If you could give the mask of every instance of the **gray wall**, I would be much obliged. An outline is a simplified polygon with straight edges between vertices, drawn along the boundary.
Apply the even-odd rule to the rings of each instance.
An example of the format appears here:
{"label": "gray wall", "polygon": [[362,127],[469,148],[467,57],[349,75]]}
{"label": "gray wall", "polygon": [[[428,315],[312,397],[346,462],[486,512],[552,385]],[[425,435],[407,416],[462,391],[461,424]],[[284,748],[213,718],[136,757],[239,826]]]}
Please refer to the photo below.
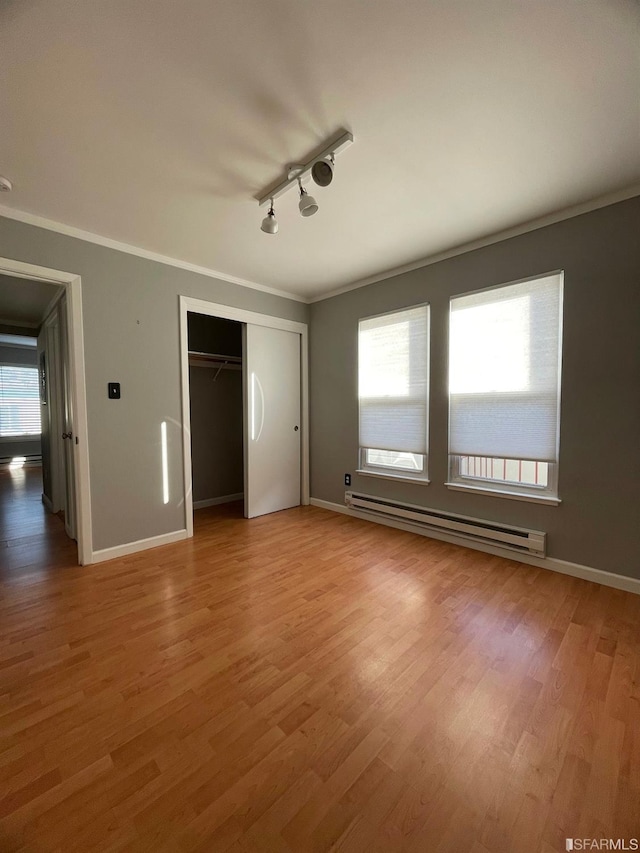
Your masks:
{"label": "gray wall", "polygon": [[243,419],[242,374],[240,370],[221,370],[216,378],[217,370],[205,367],[190,367],[191,432],[193,477],[193,500],[198,501],[242,493],[244,488],[243,477]]}
{"label": "gray wall", "polygon": [[[181,425],[179,333],[179,294],[303,322],[309,318],[307,305],[141,258],[5,218],[0,218],[0,256],[82,275],[93,537],[93,548],[97,550],[185,528]],[[168,424],[169,483],[170,501],[163,505],[160,434],[163,420]],[[122,399],[107,399],[107,382],[122,382]]]}
{"label": "gray wall", "polygon": [[[41,455],[41,441],[39,437],[34,439],[6,440],[0,439],[0,458],[24,455]],[[38,358],[36,349],[27,347],[16,347],[0,344],[0,363],[38,366]],[[23,330],[22,334],[32,334],[32,330]]]}
{"label": "gray wall", "polygon": [[[640,578],[640,449],[640,239],[640,198],[635,198],[316,303],[311,310],[311,494],[315,498],[344,503],[344,472],[352,472],[353,489],[445,510],[547,531],[549,556]],[[554,507],[451,491],[443,485],[447,477],[447,321],[450,296],[554,270],[565,270],[563,371],[559,479],[561,506]],[[430,486],[387,481],[355,474],[358,456],[357,319],[426,301],[431,303]]]}

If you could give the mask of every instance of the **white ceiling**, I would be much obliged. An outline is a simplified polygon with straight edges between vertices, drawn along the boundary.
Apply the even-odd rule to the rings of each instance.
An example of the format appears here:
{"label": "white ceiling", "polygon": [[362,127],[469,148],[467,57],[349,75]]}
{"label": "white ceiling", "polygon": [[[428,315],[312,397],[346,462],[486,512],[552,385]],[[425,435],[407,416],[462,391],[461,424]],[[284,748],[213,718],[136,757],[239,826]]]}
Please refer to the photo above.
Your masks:
{"label": "white ceiling", "polygon": [[45,318],[49,308],[60,291],[60,286],[53,284],[28,280],[0,274],[0,325],[4,324],[20,326],[36,329]]}
{"label": "white ceiling", "polygon": [[[86,4],[70,0],[5,0],[0,6],[1,141],[0,172],[14,181],[14,191],[1,200],[12,207],[229,275],[310,297],[640,183],[640,6],[633,0],[240,0],[231,3],[208,0],[103,0]],[[356,143],[338,157],[333,185],[314,191],[321,210],[307,220],[298,215],[295,192],[285,195],[276,206],[281,232],[273,238],[258,230],[264,213],[252,196],[282,176],[284,163],[300,159],[341,126],[352,129]]]}

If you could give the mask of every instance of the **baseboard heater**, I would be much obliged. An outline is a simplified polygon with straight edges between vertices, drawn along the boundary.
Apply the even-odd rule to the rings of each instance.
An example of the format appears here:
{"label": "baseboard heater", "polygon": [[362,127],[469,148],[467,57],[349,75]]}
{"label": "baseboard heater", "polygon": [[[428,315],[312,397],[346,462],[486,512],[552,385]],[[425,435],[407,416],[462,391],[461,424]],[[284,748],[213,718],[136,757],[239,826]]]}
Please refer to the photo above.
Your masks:
{"label": "baseboard heater", "polygon": [[381,518],[394,519],[427,530],[439,531],[481,543],[496,545],[514,551],[527,553],[544,558],[546,551],[546,533],[512,526],[398,502],[387,499],[346,491],[345,496],[345,505],[353,509]]}

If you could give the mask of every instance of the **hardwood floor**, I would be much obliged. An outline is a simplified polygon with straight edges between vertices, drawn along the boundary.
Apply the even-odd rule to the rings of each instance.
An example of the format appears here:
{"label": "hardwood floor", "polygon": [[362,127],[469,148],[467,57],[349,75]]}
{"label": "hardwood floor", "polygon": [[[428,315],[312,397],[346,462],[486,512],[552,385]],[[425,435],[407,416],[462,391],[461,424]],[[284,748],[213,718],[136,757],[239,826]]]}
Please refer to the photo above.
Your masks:
{"label": "hardwood floor", "polygon": [[454,853],[517,853],[565,851],[565,837],[630,838],[640,835],[640,597],[317,509],[303,507],[246,522],[232,505],[197,512],[195,539],[85,569],[62,561],[46,572],[41,564],[5,572],[0,601],[0,848],[4,851],[275,851],[450,851]]}
{"label": "hardwood floor", "polygon": [[63,519],[46,511],[42,501],[42,468],[37,465],[11,468],[4,464],[0,469],[0,581],[15,576],[16,572],[37,570],[47,573],[56,568],[77,564],[77,544],[66,536]]}

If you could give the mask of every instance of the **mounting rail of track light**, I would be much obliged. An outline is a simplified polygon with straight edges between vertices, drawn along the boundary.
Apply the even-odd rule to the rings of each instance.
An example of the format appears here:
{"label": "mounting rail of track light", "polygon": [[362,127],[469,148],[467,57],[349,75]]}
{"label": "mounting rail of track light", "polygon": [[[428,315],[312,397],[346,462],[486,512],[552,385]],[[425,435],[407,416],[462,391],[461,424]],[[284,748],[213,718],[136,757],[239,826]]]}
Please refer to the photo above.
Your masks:
{"label": "mounting rail of track light", "polygon": [[269,210],[261,225],[261,231],[270,234],[276,234],[278,230],[278,223],[275,216],[274,201],[290,189],[297,185],[299,193],[299,202],[298,206],[300,213],[303,217],[308,217],[316,213],[318,209],[318,204],[314,197],[310,195],[303,185],[303,179],[310,177],[320,187],[327,187],[333,181],[335,159],[336,155],[353,143],[353,136],[351,132],[342,129],[318,148],[315,154],[307,163],[290,165],[286,167],[286,179],[266,190],[256,197],[258,202],[259,206],[269,203]]}

